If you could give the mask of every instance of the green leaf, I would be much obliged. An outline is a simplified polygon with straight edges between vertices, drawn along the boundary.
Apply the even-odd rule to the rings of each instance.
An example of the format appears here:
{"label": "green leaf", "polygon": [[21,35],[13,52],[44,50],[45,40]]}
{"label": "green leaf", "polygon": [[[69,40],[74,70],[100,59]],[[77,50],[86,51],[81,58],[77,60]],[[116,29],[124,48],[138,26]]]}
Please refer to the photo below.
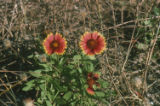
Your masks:
{"label": "green leaf", "polygon": [[53,54],[50,56],[51,60],[57,60],[58,56],[55,54]]}
{"label": "green leaf", "polygon": [[101,84],[103,88],[107,88],[109,85],[109,83],[107,82],[102,82],[102,84]]}
{"label": "green leaf", "polygon": [[82,73],[82,69],[80,68],[78,68],[79,73]]}
{"label": "green leaf", "polygon": [[146,20],[145,19],[144,24],[150,26],[151,25],[151,21],[150,20]]}
{"label": "green leaf", "polygon": [[155,15],[158,16],[160,15],[160,9],[156,7],[154,7],[153,10]]}
{"label": "green leaf", "polygon": [[147,45],[143,43],[138,43],[137,48],[141,50],[147,50],[148,49],[148,45]]}
{"label": "green leaf", "polygon": [[86,63],[84,67],[87,71],[88,72],[93,72],[94,71],[94,67],[93,63],[89,62],[87,63]]}
{"label": "green leaf", "polygon": [[38,64],[41,66],[46,70],[43,71],[52,71],[52,64],[48,63],[49,64]]}
{"label": "green leaf", "polygon": [[26,58],[30,59],[34,57],[34,55],[32,54],[30,55]]}
{"label": "green leaf", "polygon": [[90,72],[94,71],[94,67],[92,63],[90,63],[89,68]]}
{"label": "green leaf", "polygon": [[38,103],[42,104],[42,102],[41,98],[38,98],[37,101]]}
{"label": "green leaf", "polygon": [[76,106],[77,100],[73,101],[72,100],[71,106]]}
{"label": "green leaf", "polygon": [[40,84],[39,86],[41,90],[45,90],[45,84],[43,83],[44,84]]}
{"label": "green leaf", "polygon": [[34,89],[30,86],[26,86],[21,89],[24,91],[28,91]]}
{"label": "green leaf", "polygon": [[32,80],[28,82],[27,81],[26,85],[31,86],[36,85],[34,84],[35,80]]}
{"label": "green leaf", "polygon": [[25,87],[21,89],[24,91],[28,91],[32,89],[33,89],[34,85],[35,87],[34,80],[30,80],[32,81],[27,82]]}
{"label": "green leaf", "polygon": [[64,63],[64,58],[61,58],[59,62],[59,65],[63,65]]}
{"label": "green leaf", "polygon": [[56,88],[59,90],[62,90],[62,86],[61,88],[60,84],[58,80],[54,80],[53,83],[53,84],[55,87]]}
{"label": "green leaf", "polygon": [[52,106],[51,102],[48,100],[46,100],[46,102],[47,106]]}
{"label": "green leaf", "polygon": [[96,94],[96,96],[100,97],[104,97],[105,95],[105,93],[100,91],[95,92]]}
{"label": "green leaf", "polygon": [[66,106],[63,104],[66,104],[66,101],[62,98],[57,97],[55,100],[57,104],[57,106]]}
{"label": "green leaf", "polygon": [[80,95],[82,95],[78,93],[74,93],[73,98],[74,99],[79,100],[80,99]]}
{"label": "green leaf", "polygon": [[71,64],[67,65],[67,68],[72,69],[74,68],[74,65],[69,65]]}
{"label": "green leaf", "polygon": [[40,63],[39,65],[45,68],[48,67],[48,66],[49,65],[45,64]]}
{"label": "green leaf", "polygon": [[78,71],[76,70],[71,70],[69,73],[72,75]]}
{"label": "green leaf", "polygon": [[42,100],[47,99],[46,95],[46,91],[42,90],[41,92],[41,96]]}
{"label": "green leaf", "polygon": [[74,62],[78,62],[81,58],[81,56],[79,55],[75,55],[73,58]]}
{"label": "green leaf", "polygon": [[37,70],[35,71],[31,71],[29,72],[32,76],[37,77],[37,78],[42,76],[41,71],[43,70]]}
{"label": "green leaf", "polygon": [[88,56],[88,59],[92,60],[96,60],[95,56]]}
{"label": "green leaf", "polygon": [[70,91],[66,93],[63,97],[65,100],[69,100],[71,98],[72,94],[72,92]]}

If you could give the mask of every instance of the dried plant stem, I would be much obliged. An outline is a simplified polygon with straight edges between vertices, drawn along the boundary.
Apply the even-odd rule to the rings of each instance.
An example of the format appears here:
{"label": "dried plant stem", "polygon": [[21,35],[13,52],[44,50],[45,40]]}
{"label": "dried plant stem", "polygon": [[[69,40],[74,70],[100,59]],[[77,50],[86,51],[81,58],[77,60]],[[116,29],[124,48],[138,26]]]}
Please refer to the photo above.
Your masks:
{"label": "dried plant stem", "polygon": [[26,77],[16,83],[12,85],[9,86],[11,87],[7,89],[0,93],[0,97],[1,96],[7,92],[11,89],[18,85],[22,83],[22,82],[27,80]]}

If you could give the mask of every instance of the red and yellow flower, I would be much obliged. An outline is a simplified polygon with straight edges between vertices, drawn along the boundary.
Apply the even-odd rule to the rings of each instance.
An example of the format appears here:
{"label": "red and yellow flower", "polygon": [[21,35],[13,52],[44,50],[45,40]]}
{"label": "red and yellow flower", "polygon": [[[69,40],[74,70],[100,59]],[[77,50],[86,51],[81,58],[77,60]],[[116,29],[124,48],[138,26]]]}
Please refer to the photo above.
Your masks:
{"label": "red and yellow flower", "polygon": [[54,33],[49,33],[45,39],[43,43],[44,48],[46,53],[49,55],[53,54],[54,53],[58,54],[59,55],[65,54],[64,53],[67,46],[67,43],[65,38],[63,38],[61,34],[57,33],[54,35],[52,34]]}
{"label": "red and yellow flower", "polygon": [[87,90],[88,94],[93,95],[95,94],[94,90],[93,85],[97,85],[95,86],[100,87],[100,85],[97,81],[99,78],[99,74],[95,73],[94,75],[91,71],[91,73],[88,73],[87,80],[88,87]]}
{"label": "red and yellow flower", "polygon": [[105,38],[99,33],[95,31],[96,32],[89,33],[91,32],[87,32],[81,37],[80,46],[83,52],[88,55],[92,55],[99,54],[103,52],[105,50],[106,46]]}

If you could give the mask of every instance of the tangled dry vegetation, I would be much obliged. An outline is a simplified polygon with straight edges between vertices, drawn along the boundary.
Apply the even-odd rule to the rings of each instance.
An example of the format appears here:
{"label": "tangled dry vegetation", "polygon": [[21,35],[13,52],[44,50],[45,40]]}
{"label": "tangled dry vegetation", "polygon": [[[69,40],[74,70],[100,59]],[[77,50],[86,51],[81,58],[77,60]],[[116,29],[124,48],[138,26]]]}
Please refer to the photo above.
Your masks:
{"label": "tangled dry vegetation", "polygon": [[[32,54],[36,54],[38,50],[36,41],[37,37],[44,38],[47,31],[58,32],[64,35],[68,42],[69,47],[67,52],[72,52],[73,48],[77,49],[80,36],[87,31],[92,31],[96,30],[102,33],[106,37],[107,43],[107,49],[103,55],[97,57],[101,63],[102,78],[109,82],[111,89],[115,90],[116,94],[114,97],[110,97],[110,106],[150,106],[156,106],[160,105],[160,39],[160,30],[159,32],[160,25],[159,21],[160,17],[160,7],[159,0],[87,0],[13,0],[1,0],[0,3],[0,104],[7,106],[16,106],[22,103],[25,98],[30,97],[34,99],[36,95],[34,91],[26,93],[21,91],[22,85],[25,81],[29,80],[28,76],[23,75],[29,70],[35,67],[34,61],[26,57]],[[100,102],[99,105],[103,105]]]}

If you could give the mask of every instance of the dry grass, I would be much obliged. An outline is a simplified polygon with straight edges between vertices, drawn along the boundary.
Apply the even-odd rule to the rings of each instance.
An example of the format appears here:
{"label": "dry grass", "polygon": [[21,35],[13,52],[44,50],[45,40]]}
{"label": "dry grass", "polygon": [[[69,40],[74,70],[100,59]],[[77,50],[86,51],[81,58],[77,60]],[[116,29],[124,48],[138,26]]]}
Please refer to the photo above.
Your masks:
{"label": "dry grass", "polygon": [[[0,2],[0,92],[0,104],[7,106],[11,104],[16,106],[26,96],[22,97],[19,93],[21,88],[20,84],[24,81],[24,77],[23,73],[32,68],[34,61],[26,59],[28,55],[34,53],[36,51],[36,41],[37,37],[44,38],[44,33],[49,30],[53,32],[59,32],[65,36],[69,43],[70,47],[68,48],[68,52],[72,52],[73,48],[79,50],[78,45],[80,36],[86,31],[92,31],[96,30],[102,33],[106,37],[107,43],[107,50],[99,58],[101,63],[103,76],[101,76],[112,84],[111,89],[115,90],[117,94],[116,96],[110,98],[110,105],[131,106],[141,106],[160,105],[160,78],[159,80],[160,72],[160,58],[152,58],[154,54],[158,57],[160,56],[159,38],[160,39],[158,22],[154,28],[142,24],[144,21],[154,19],[159,22],[160,16],[151,15],[154,7],[158,7],[159,0],[156,1],[152,0],[114,0],[86,0],[85,2],[81,0],[18,0],[4,0]],[[144,41],[142,40],[146,35],[137,30],[146,28],[152,29],[151,30],[153,37],[145,50],[138,50],[136,45]]]}

